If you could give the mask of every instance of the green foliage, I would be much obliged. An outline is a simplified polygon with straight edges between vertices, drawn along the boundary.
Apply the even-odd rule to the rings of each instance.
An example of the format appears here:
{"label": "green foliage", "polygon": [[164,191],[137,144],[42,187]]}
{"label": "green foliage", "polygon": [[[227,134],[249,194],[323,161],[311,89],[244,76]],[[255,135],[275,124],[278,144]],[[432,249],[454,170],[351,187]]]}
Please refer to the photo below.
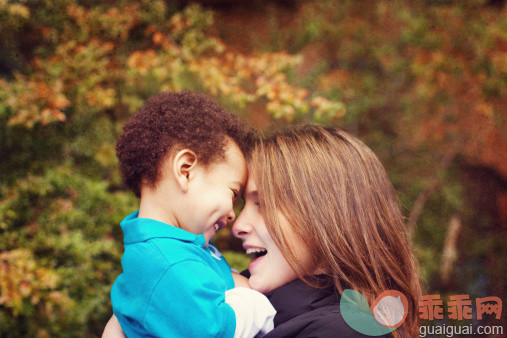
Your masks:
{"label": "green foliage", "polygon": [[[26,286],[31,292],[1,287],[2,294],[0,303],[3,314],[17,318],[11,322],[2,323],[1,331],[14,335],[39,335],[45,332],[54,335],[84,335],[89,331],[99,335],[110,312],[109,291],[112,283],[121,270],[120,263],[122,237],[118,225],[124,216],[136,208],[136,201],[131,195],[124,192],[110,193],[106,183],[77,174],[72,167],[62,166],[49,170],[41,176],[30,175],[16,181],[14,187],[8,189],[0,205],[0,250],[6,255],[15,257],[19,250],[14,248],[23,248],[22,254],[28,258],[22,262],[24,270],[35,271],[36,278],[26,281]],[[13,266],[12,260],[6,260],[6,267],[11,270]],[[38,323],[38,325],[19,325],[21,320],[26,323]],[[51,283],[43,282],[51,277]]]}
{"label": "green foliage", "polygon": [[222,253],[227,261],[231,267],[231,268],[235,269],[240,272],[241,272],[246,269],[251,261],[251,257],[248,255],[240,253],[233,251],[223,251]]}

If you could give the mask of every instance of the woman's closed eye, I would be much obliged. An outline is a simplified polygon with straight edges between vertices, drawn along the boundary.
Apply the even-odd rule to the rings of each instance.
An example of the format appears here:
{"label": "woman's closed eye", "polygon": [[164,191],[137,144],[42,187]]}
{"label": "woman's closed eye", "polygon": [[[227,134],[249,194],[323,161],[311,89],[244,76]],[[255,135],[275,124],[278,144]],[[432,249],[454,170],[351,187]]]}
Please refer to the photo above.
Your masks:
{"label": "woman's closed eye", "polygon": [[245,204],[248,205],[253,205],[259,208],[260,206],[260,201],[256,198],[252,198],[246,197],[245,200]]}

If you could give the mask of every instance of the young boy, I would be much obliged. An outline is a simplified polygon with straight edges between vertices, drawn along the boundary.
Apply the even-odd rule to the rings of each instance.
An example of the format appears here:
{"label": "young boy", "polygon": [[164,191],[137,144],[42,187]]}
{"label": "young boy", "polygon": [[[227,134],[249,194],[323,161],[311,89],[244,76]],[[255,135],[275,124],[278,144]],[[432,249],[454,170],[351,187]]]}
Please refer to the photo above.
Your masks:
{"label": "young boy", "polygon": [[[124,235],[125,252],[122,258],[123,273],[116,279],[111,292],[113,310],[126,336],[206,337],[254,336],[257,332],[264,333],[272,328],[275,311],[263,294],[246,288],[235,288],[230,267],[217,249],[209,242],[218,230],[234,219],[233,201],[239,196],[246,182],[247,174],[244,152],[251,142],[252,134],[235,115],[227,112],[210,97],[185,91],[180,93],[161,93],[151,98],[125,125],[123,134],[119,137],[116,148],[124,181],[140,200],[139,211],[127,216],[121,224]],[[251,302],[253,306],[245,306],[244,302]]]}

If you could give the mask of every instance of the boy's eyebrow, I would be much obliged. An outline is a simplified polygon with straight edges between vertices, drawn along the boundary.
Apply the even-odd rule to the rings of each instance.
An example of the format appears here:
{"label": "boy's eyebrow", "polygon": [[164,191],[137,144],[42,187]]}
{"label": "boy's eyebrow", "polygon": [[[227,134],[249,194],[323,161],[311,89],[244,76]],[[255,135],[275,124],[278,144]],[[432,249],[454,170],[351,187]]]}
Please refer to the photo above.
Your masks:
{"label": "boy's eyebrow", "polygon": [[237,181],[233,181],[232,184],[239,188],[240,193],[242,190],[243,192],[244,186],[242,183],[243,182]]}

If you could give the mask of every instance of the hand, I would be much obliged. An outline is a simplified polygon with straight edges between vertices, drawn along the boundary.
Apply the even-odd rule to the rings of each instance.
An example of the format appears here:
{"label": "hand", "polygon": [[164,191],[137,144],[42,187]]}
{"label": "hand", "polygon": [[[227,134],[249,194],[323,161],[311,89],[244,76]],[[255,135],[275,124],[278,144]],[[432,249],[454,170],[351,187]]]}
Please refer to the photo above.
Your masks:
{"label": "hand", "polygon": [[237,273],[233,272],[231,272],[235,283],[235,287],[240,287],[251,288],[249,285],[248,280],[249,279]]}
{"label": "hand", "polygon": [[106,326],[102,335],[102,338],[126,338],[126,337],[118,321],[116,316],[113,313],[113,315],[110,319],[106,325]]}

